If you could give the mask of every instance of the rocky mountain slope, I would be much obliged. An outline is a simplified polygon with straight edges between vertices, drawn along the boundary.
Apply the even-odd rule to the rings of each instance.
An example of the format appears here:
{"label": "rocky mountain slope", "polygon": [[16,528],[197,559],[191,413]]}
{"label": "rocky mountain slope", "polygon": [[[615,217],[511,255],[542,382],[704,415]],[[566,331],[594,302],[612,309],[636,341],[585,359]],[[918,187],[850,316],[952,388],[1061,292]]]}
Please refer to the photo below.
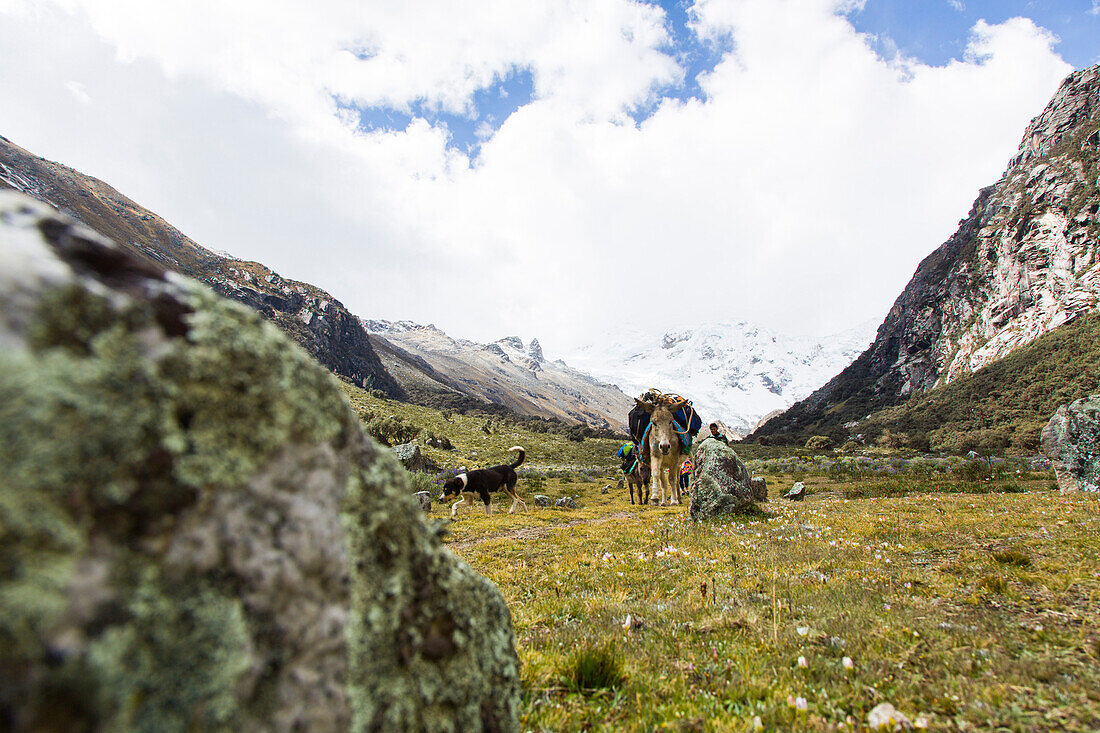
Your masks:
{"label": "rocky mountain slope", "polygon": [[620,428],[625,426],[627,413],[634,402],[617,388],[569,366],[561,360],[547,361],[537,338],[526,344],[517,337],[506,337],[490,344],[454,339],[432,325],[425,326],[407,321],[364,320],[364,324],[370,333],[378,351],[386,357],[385,365],[397,378],[407,392],[457,393],[507,407],[520,414],[543,416],[584,423],[597,428]]}
{"label": "rocky mountain slope", "polygon": [[1000,181],[982,191],[956,233],[922,263],[880,327],[874,343],[850,367],[806,399],[761,427],[754,435],[799,438],[813,432],[829,432],[840,438],[873,411],[902,403],[916,393],[938,386],[992,363],[1080,314],[1096,310],[1100,294],[1100,161],[1100,65],[1067,76],[1045,110],[1028,125],[1019,148]]}
{"label": "rocky mountain slope", "polygon": [[250,306],[288,333],[324,366],[360,386],[377,389],[396,398],[405,394],[381,363],[358,319],[326,292],[307,283],[286,280],[259,263],[247,262],[213,253],[191,240],[158,216],[129,199],[105,183],[67,167],[35,156],[0,136],[0,189],[15,189],[47,203],[68,214],[129,250],[168,268],[204,282],[219,293]]}
{"label": "rocky mountain slope", "polygon": [[875,336],[872,321],[828,338],[791,337],[743,322],[729,324],[705,324],[673,332],[648,333],[635,329],[621,329],[598,343],[587,345],[565,355],[570,363],[600,378],[617,384],[626,394],[635,395],[653,386],[689,397],[706,421],[721,420],[735,431],[746,434],[766,415],[789,406],[850,364]]}

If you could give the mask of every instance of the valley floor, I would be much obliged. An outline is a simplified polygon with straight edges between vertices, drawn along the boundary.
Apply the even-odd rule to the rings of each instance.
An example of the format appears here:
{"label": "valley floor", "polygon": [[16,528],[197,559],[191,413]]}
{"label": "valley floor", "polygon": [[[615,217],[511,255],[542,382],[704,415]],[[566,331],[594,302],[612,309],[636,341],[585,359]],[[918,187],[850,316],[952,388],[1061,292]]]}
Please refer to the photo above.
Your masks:
{"label": "valley floor", "polygon": [[[611,473],[597,479],[546,479],[518,489],[532,506],[528,514],[465,514],[451,525],[450,547],[501,588],[513,613],[524,686],[522,730],[784,730],[861,730],[872,707],[888,701],[912,721],[933,730],[1097,730],[1100,726],[1100,522],[1097,499],[1051,492],[1049,478],[1018,481],[1005,488],[1022,493],[988,493],[990,486],[912,478],[899,493],[896,480],[876,499],[874,479],[859,483],[804,476],[812,494],[802,504],[775,499],[791,485],[791,476],[768,477],[771,500],[759,514],[695,525],[682,508],[632,507],[623,489],[599,490],[619,477]],[[609,662],[611,672],[600,688],[576,691],[577,670],[593,660]],[[576,496],[580,509],[538,509],[530,502],[533,493]],[[436,517],[450,510],[437,504]]]}

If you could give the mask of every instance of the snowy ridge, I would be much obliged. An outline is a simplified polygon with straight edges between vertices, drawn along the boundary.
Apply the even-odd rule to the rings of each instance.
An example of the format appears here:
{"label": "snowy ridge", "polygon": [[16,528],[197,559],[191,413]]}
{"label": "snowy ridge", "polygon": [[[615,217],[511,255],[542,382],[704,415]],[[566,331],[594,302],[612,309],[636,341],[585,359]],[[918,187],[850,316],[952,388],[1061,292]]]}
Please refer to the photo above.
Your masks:
{"label": "snowy ridge", "polygon": [[570,364],[603,380],[613,383],[632,397],[652,386],[690,398],[704,420],[722,420],[733,430],[747,434],[760,418],[775,410],[785,408],[813,392],[850,364],[873,340],[877,323],[871,320],[842,333],[823,338],[791,337],[741,321],[733,323],[705,324],[698,327],[655,334],[627,327],[609,335],[604,342],[579,347],[564,357]]}
{"label": "snowy ridge", "polygon": [[[555,417],[596,427],[624,427],[632,401],[613,385],[605,383],[560,361],[547,361],[537,338],[526,344],[517,336],[509,336],[488,344],[453,338],[433,325],[424,326],[408,321],[361,320],[367,331],[416,357],[445,379],[450,387],[482,400],[505,405],[522,414]],[[399,363],[391,362],[391,372],[400,369]]]}

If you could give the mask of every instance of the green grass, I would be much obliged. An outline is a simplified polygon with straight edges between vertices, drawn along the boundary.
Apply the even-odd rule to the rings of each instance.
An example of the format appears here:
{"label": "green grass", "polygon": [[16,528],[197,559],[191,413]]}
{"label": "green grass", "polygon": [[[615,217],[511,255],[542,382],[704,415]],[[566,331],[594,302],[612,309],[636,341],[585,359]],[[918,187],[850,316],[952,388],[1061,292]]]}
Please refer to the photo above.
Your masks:
{"label": "green grass", "polygon": [[[450,523],[448,506],[436,504],[432,515],[449,527],[444,542],[502,590],[513,616],[523,685],[521,729],[535,731],[752,730],[755,717],[768,730],[859,730],[873,706],[888,701],[912,720],[923,718],[932,730],[1094,730],[1100,727],[1100,685],[1094,671],[1100,662],[1100,513],[1096,498],[1056,494],[1049,472],[1021,472],[968,481],[958,471],[856,476],[813,470],[767,475],[771,500],[753,515],[694,524],[683,507],[632,506],[617,482],[616,441],[572,441],[507,425],[490,436],[479,430],[484,418],[455,415],[448,420],[435,410],[379,400],[347,387],[355,406],[408,419],[455,442],[457,451],[426,451],[446,465],[493,463],[515,442],[528,447],[530,465],[562,469],[520,479],[517,491],[530,505],[526,513],[467,511]],[[538,508],[530,500],[534,493],[577,498],[578,509]],[[808,498],[797,504],[777,499],[798,479],[807,485]],[[737,447],[761,460],[783,459],[775,448]]]}
{"label": "green grass", "polygon": [[[542,509],[516,515],[463,514],[453,526],[452,548],[500,587],[512,610],[525,690],[521,724],[524,730],[749,730],[756,715],[767,729],[829,730],[864,717],[878,702],[889,701],[912,719],[923,716],[933,729],[1096,729],[1100,724],[1100,685],[1093,674],[1100,652],[1100,528],[1096,499],[1049,493],[1046,478],[1025,482],[1026,493],[949,493],[916,479],[903,497],[843,499],[853,485],[810,475],[808,500],[797,504],[772,499],[762,515],[693,525],[682,508],[630,507],[623,491],[599,494],[599,483],[553,482],[555,491],[577,494],[583,507],[575,512]],[[626,680],[597,694],[575,691],[563,681],[563,670],[575,668],[578,651],[615,645]],[[773,497],[790,487],[787,480],[769,481]],[[800,696],[808,702],[804,713],[788,704]]]}
{"label": "green grass", "polygon": [[[340,383],[356,411],[384,418],[392,415],[420,427],[423,432],[416,438],[424,454],[445,468],[456,469],[462,466],[469,468],[488,466],[511,461],[513,457],[506,449],[518,444],[527,450],[525,465],[528,469],[610,470],[618,465],[616,451],[625,439],[587,438],[579,442],[568,439],[564,434],[535,432],[523,424],[500,417],[477,415],[449,414],[435,408],[394,401],[376,396],[345,382]],[[426,439],[429,432],[438,437],[447,437],[455,447],[449,451],[427,446]],[[489,421],[493,431],[488,435],[482,429]]]}

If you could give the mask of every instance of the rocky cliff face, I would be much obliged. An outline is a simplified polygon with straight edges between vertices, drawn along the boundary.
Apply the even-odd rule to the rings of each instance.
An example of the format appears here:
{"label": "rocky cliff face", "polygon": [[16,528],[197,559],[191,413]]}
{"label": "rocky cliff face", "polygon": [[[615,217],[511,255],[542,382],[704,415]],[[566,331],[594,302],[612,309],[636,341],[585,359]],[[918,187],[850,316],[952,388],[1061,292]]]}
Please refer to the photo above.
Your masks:
{"label": "rocky cliff face", "polygon": [[845,423],[857,421],[876,409],[900,403],[915,392],[932,388],[1003,358],[1013,350],[1058,327],[1080,313],[1097,309],[1100,289],[1100,65],[1067,76],[1046,109],[1029,124],[1018,151],[999,182],[983,190],[957,232],[922,263],[880,327],[875,342],[851,366],[811,396],[758,429],[756,436],[796,432],[808,425],[837,430]]}
{"label": "rocky cliff face", "polygon": [[489,344],[454,339],[433,325],[425,326],[406,321],[395,322],[369,320],[364,323],[381,352],[386,356],[386,365],[411,392],[418,387],[450,391],[495,404],[503,405],[520,414],[553,417],[601,428],[623,428],[632,401],[615,386],[600,381],[557,360],[547,361],[537,338],[525,345],[519,337],[510,336]]}
{"label": "rocky cliff face", "polygon": [[154,214],[97,179],[35,156],[0,136],[0,189],[15,189],[50,204],[118,243],[122,248],[208,284],[219,293],[250,306],[288,333],[324,366],[360,386],[379,389],[393,397],[403,396],[402,390],[383,367],[359,321],[328,293],[308,284],[284,279],[261,264],[232,259],[205,249]]}

